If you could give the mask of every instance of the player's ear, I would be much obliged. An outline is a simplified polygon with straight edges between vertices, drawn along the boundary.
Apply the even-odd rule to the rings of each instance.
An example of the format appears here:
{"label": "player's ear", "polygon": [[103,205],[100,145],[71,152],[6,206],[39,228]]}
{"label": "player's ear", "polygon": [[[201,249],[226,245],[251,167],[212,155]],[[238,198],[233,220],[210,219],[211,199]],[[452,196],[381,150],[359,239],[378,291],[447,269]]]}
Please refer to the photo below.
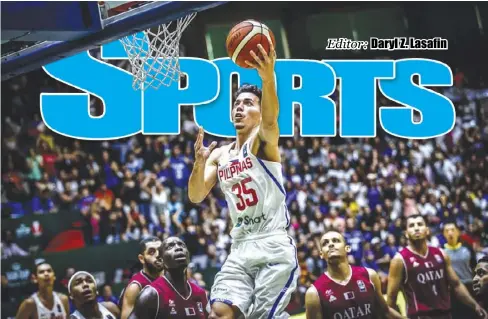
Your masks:
{"label": "player's ear", "polygon": [[345,247],[346,252],[349,253],[351,252],[351,246],[347,245]]}
{"label": "player's ear", "polygon": [[39,283],[38,282],[36,274],[32,274],[31,279],[31,281],[35,284]]}
{"label": "player's ear", "polygon": [[144,265],[144,256],[141,254],[139,254],[138,257],[139,262]]}

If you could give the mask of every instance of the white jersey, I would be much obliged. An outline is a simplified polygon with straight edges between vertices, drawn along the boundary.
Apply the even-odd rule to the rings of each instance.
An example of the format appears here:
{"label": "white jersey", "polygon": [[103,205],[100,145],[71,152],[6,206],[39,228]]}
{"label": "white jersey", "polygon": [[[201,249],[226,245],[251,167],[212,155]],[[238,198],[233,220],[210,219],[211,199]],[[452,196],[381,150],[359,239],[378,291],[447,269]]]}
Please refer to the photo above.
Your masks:
{"label": "white jersey", "polygon": [[[106,308],[100,303],[98,303],[98,305],[99,309],[102,314],[102,318],[105,319],[115,319],[115,316]],[[72,314],[71,315],[70,319],[87,319],[77,310]]]}
{"label": "white jersey", "polygon": [[37,310],[38,315],[38,319],[66,319],[67,315],[64,307],[57,293],[53,291],[54,304],[52,309],[48,309],[41,301],[36,293],[32,294],[31,297],[35,302]]}
{"label": "white jersey", "polygon": [[230,151],[235,143],[225,147],[219,160],[217,173],[220,186],[226,198],[233,226],[231,233],[232,238],[237,239],[279,230],[285,231],[289,224],[288,210],[286,206],[286,194],[283,184],[282,163],[266,161],[258,158],[251,152],[249,140],[244,143],[237,156],[230,156]]}

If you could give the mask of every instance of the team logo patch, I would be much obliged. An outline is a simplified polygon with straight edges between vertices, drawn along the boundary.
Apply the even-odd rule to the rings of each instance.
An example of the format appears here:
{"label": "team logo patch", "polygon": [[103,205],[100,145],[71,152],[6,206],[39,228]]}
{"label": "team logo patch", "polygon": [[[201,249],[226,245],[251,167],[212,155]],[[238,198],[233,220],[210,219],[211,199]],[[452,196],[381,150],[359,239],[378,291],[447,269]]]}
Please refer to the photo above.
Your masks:
{"label": "team logo patch", "polygon": [[350,291],[345,293],[344,292],[344,296],[345,300],[350,300],[355,298],[354,292]]}
{"label": "team logo patch", "polygon": [[192,307],[185,307],[185,312],[187,316],[195,316],[196,314],[195,309]]}
{"label": "team logo patch", "polygon": [[172,307],[170,313],[171,314],[177,314],[177,313],[174,307]]}
{"label": "team logo patch", "polygon": [[203,304],[201,302],[197,302],[197,305],[199,312],[203,312]]}
{"label": "team logo patch", "polygon": [[433,268],[433,266],[434,266],[432,262],[425,262],[425,267],[428,269]]}
{"label": "team logo patch", "polygon": [[367,290],[365,284],[362,280],[358,280],[357,283],[358,287],[361,293],[362,292],[366,292]]}
{"label": "team logo patch", "polygon": [[335,296],[331,295],[329,299],[329,302],[332,302],[336,300],[337,298]]}

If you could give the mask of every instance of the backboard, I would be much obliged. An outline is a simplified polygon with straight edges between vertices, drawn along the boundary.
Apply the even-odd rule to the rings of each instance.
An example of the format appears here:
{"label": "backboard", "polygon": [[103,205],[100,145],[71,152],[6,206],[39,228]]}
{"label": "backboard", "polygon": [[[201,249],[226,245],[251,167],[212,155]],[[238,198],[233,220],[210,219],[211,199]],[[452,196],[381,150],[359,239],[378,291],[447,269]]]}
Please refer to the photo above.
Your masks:
{"label": "backboard", "polygon": [[32,1],[1,2],[2,81],[39,68],[47,64],[83,51],[89,50],[124,37],[174,20],[194,12],[198,12],[212,8],[225,3],[225,1],[103,1]]}

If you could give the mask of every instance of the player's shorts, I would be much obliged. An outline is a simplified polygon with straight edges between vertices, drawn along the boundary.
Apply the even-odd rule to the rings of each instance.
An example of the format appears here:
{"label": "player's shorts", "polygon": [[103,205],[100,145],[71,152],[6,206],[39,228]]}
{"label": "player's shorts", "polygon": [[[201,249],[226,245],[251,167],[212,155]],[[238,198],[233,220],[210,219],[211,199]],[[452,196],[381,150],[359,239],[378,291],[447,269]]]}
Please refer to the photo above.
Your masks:
{"label": "player's shorts", "polygon": [[284,311],[290,301],[292,293],[296,290],[299,271],[295,242],[284,231],[267,233],[259,236],[243,240],[235,240],[232,246],[231,251],[221,270],[216,276],[210,295],[210,304],[221,302],[238,307],[246,318],[255,319],[278,318],[286,318],[290,316]]}

